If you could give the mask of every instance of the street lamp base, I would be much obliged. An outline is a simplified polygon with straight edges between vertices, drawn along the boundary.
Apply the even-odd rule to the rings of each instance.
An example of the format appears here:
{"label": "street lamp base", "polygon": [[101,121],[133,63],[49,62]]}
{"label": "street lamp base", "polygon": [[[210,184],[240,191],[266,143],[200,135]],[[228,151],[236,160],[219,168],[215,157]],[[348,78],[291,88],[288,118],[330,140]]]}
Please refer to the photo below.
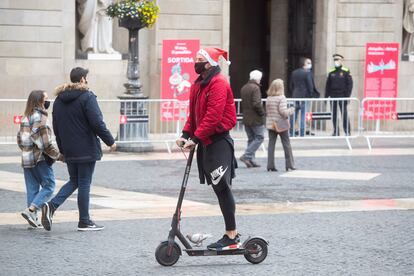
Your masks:
{"label": "street lamp base", "polygon": [[124,152],[151,152],[154,150],[154,146],[149,142],[123,142],[117,144],[117,151]]}
{"label": "street lamp base", "polygon": [[142,97],[135,94],[124,94],[118,97],[121,100],[120,105],[120,115],[125,119],[120,121],[120,125],[118,135],[118,143],[117,147],[119,151],[128,152],[143,152],[152,151],[153,147],[148,138],[149,126],[149,109],[148,102],[142,101],[147,99],[149,97]]}

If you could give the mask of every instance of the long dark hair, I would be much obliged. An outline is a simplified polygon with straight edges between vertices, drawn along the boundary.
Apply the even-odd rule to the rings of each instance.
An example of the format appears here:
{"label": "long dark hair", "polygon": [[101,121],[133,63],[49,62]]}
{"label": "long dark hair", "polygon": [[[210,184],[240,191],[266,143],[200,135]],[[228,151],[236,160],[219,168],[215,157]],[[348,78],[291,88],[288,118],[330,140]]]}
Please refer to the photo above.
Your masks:
{"label": "long dark hair", "polygon": [[30,94],[27,101],[26,106],[24,113],[24,117],[28,117],[34,113],[35,108],[43,108],[43,103],[45,95],[44,96],[45,91],[41,90],[33,90]]}

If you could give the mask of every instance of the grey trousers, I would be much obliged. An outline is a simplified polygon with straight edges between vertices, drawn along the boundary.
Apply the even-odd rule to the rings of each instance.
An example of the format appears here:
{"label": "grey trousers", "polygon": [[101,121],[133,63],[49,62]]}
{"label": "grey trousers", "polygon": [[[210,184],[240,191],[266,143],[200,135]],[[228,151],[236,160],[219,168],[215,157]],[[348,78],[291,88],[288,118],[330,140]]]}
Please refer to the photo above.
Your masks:
{"label": "grey trousers", "polygon": [[286,168],[290,168],[294,167],[294,161],[289,136],[289,132],[287,131],[280,133],[278,133],[272,130],[268,130],[269,134],[268,155],[267,168],[270,169],[275,168],[274,157],[275,146],[278,134],[279,135],[280,135],[284,151],[285,157],[285,164]]}
{"label": "grey trousers", "polygon": [[248,160],[252,160],[255,158],[255,154],[257,150],[263,142],[264,140],[265,125],[259,125],[257,126],[245,126],[245,130],[248,138],[247,147],[243,156],[245,158]]}

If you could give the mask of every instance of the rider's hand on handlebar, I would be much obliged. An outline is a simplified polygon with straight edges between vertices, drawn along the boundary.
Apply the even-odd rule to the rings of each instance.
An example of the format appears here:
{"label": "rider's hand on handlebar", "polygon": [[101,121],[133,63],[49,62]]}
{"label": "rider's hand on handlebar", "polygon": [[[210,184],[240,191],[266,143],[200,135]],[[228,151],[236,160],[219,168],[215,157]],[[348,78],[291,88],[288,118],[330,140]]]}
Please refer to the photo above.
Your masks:
{"label": "rider's hand on handlebar", "polygon": [[110,146],[110,150],[111,152],[116,151],[117,147],[116,143],[114,143],[114,144]]}
{"label": "rider's hand on handlebar", "polygon": [[181,137],[177,139],[176,142],[177,146],[181,148],[184,146],[187,141],[188,140],[182,137]]}
{"label": "rider's hand on handlebar", "polygon": [[196,144],[195,142],[191,140],[187,140],[183,147],[185,149],[193,150],[195,148]]}

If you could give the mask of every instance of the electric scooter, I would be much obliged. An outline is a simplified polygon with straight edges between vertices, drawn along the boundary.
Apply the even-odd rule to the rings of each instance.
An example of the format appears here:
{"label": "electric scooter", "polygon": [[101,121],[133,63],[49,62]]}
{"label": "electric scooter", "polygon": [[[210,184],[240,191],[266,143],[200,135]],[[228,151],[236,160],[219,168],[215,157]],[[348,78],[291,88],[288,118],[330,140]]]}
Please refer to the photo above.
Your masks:
{"label": "electric scooter", "polygon": [[181,209],[187,184],[195,149],[192,149],[189,154],[178,200],[175,212],[172,219],[171,228],[168,236],[168,240],[161,242],[156,249],[155,256],[158,263],[164,266],[171,266],[175,264],[182,254],[182,250],[175,240],[176,236],[185,248],[184,251],[190,256],[207,256],[230,255],[244,255],[247,261],[253,264],[259,264],[266,259],[268,252],[268,242],[260,237],[250,237],[244,242],[240,248],[224,250],[210,250],[206,248],[195,248],[191,246],[189,242],[180,231]]}

